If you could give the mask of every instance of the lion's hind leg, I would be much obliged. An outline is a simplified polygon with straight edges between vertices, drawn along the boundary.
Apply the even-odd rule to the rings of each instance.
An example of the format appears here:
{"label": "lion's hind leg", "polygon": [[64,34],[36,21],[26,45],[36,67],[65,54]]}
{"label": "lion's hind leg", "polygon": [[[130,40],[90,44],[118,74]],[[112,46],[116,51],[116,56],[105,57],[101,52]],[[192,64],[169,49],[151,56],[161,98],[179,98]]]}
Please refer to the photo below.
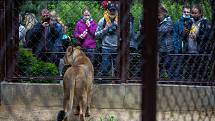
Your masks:
{"label": "lion's hind leg", "polygon": [[74,96],[75,82],[73,79],[74,82],[71,87],[69,93],[70,93],[69,100],[69,104],[67,112],[68,110],[67,114],[67,117],[68,121],[70,121],[72,114],[73,104]]}
{"label": "lion's hind leg", "polygon": [[85,121],[85,113],[87,109],[87,92],[85,91],[84,90],[80,98],[80,104],[79,102],[80,106],[80,119],[81,121]]}

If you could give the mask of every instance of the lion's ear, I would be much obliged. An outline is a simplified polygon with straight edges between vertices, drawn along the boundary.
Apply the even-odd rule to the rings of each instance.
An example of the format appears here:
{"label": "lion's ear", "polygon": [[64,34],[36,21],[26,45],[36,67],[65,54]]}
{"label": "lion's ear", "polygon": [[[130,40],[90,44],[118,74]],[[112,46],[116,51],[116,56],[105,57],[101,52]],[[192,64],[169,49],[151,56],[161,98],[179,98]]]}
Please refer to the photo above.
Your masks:
{"label": "lion's ear", "polygon": [[68,55],[72,55],[73,51],[74,48],[70,46],[71,47],[68,47],[67,51]]}

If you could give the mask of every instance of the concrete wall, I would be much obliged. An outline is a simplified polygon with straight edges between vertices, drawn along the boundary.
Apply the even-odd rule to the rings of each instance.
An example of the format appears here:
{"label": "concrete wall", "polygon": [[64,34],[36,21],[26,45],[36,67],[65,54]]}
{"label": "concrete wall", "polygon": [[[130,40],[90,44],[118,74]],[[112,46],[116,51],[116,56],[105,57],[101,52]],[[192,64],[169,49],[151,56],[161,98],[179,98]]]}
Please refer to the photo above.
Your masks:
{"label": "concrete wall", "polygon": [[[215,87],[186,86],[166,85],[158,85],[157,94],[157,106],[160,112],[161,111],[186,110],[200,110],[200,109],[204,110],[208,109],[215,108]],[[61,107],[63,98],[63,90],[62,85],[56,84],[43,84],[11,83],[1,83],[1,103],[5,105],[16,105],[39,106],[57,106]],[[110,109],[108,108],[115,109],[141,109],[141,96],[142,86],[139,84],[100,84],[98,85],[94,85],[94,90],[92,102],[92,107]]]}

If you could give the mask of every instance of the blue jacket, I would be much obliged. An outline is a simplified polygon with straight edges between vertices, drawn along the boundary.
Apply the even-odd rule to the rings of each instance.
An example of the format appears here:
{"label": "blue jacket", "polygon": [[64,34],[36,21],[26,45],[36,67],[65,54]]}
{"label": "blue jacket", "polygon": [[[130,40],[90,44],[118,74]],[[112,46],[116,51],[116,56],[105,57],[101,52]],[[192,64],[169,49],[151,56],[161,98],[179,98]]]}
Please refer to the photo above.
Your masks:
{"label": "blue jacket", "polygon": [[158,28],[158,32],[159,48],[159,52],[170,53],[172,53],[174,51],[173,36],[173,23],[171,18],[170,17],[166,17],[162,22],[161,21]]}
{"label": "blue jacket", "polygon": [[187,41],[189,33],[187,34],[184,33],[185,26],[188,30],[190,30],[193,22],[192,18],[187,18],[181,17],[176,23],[174,26],[174,30],[173,34],[174,44],[175,51],[173,52],[177,53],[181,53],[185,50],[182,49],[182,47]]}

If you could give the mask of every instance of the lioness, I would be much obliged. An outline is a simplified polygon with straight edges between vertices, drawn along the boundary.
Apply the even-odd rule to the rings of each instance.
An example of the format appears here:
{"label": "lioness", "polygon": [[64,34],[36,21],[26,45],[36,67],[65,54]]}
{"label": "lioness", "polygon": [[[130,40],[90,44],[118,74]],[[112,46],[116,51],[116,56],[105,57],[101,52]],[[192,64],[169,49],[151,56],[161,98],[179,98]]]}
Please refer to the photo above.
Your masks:
{"label": "lioness", "polygon": [[60,111],[58,115],[58,121],[66,120],[70,120],[71,114],[72,114],[73,98],[76,103],[77,101],[76,115],[79,115],[81,121],[85,121],[85,115],[86,117],[90,115],[90,111],[89,111],[91,100],[93,83],[94,75],[94,69],[92,64],[90,60],[80,48],[76,47],[68,47],[65,54],[64,59],[65,64],[72,66],[68,68],[65,73],[63,79],[64,96],[63,105],[63,111]]}

